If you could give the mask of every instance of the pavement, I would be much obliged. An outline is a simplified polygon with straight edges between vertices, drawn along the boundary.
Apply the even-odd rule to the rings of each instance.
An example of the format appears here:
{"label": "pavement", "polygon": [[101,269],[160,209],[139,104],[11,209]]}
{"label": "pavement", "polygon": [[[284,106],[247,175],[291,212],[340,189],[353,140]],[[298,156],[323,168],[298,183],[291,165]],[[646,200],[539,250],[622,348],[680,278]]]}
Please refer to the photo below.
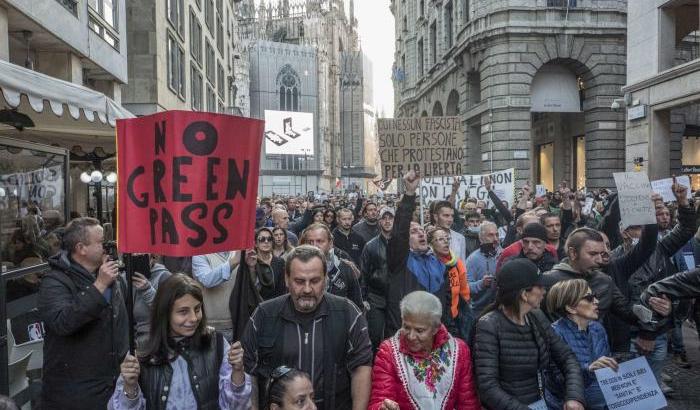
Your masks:
{"label": "pavement", "polygon": [[677,392],[667,398],[669,406],[665,409],[674,410],[685,410],[696,409],[700,410],[700,343],[696,330],[686,324],[683,329],[685,346],[688,360],[692,366],[690,369],[683,369],[678,367],[671,362],[672,354],[669,354],[667,365],[664,370],[673,378],[670,384]]}

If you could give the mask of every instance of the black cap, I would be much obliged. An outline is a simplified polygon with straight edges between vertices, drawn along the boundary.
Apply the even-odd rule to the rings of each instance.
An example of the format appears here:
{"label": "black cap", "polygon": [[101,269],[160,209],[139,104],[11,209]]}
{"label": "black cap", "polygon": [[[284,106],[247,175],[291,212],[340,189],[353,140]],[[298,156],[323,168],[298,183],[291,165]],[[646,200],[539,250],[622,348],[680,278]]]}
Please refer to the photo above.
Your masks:
{"label": "black cap", "polygon": [[505,263],[496,274],[496,280],[499,290],[506,292],[526,289],[536,285],[542,286],[543,277],[538,268],[533,262],[526,258],[515,258]]}
{"label": "black cap", "polygon": [[547,240],[547,235],[545,227],[541,223],[533,222],[526,225],[523,229],[522,233],[521,238],[536,238],[546,242]]}

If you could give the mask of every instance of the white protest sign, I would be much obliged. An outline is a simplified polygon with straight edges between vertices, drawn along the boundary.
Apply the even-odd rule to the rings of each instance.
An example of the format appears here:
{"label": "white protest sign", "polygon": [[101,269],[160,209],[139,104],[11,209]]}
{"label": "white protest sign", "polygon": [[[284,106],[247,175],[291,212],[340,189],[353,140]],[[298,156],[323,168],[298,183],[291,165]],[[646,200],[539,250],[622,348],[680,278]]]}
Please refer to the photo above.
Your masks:
{"label": "white protest sign", "polygon": [[424,203],[439,200],[445,200],[450,195],[452,188],[452,184],[455,178],[460,178],[461,183],[458,191],[456,200],[458,204],[466,198],[475,198],[479,200],[483,200],[487,202],[487,206],[491,207],[492,205],[488,198],[488,193],[483,184],[483,178],[488,175],[491,177],[493,192],[502,200],[507,201],[509,205],[513,205],[515,185],[515,169],[511,168],[506,170],[495,172],[491,174],[482,175],[465,175],[458,177],[440,177],[422,178],[421,189],[421,195]]}
{"label": "white protest sign", "polygon": [[643,356],[620,364],[617,372],[607,368],[596,370],[595,374],[609,409],[613,410],[657,410],[667,406],[667,402],[661,391],[654,375],[650,368],[647,359]]}
{"label": "white protest sign", "polygon": [[[677,201],[672,191],[673,178],[667,178],[659,180],[653,181],[652,180],[651,184],[653,192],[660,194],[662,197],[664,202],[668,202]],[[691,197],[690,180],[687,175],[677,176],[676,179],[677,183],[684,186],[688,188],[687,193],[688,200]]]}
{"label": "white protest sign", "polygon": [[595,200],[591,197],[587,197],[585,201],[584,207],[582,208],[582,212],[584,215],[588,215],[591,213],[594,201]]}
{"label": "white protest sign", "polygon": [[64,190],[63,165],[55,165],[47,167],[40,168],[21,173],[8,174],[0,175],[0,186],[7,194],[11,193],[20,200],[35,201],[43,208],[52,208],[56,209],[61,207]]}
{"label": "white protest sign", "polygon": [[466,135],[462,130],[462,121],[460,117],[424,117],[416,118],[378,119],[378,148],[383,178],[400,178],[411,169],[419,172],[422,177],[447,176],[454,176],[461,175],[465,172],[466,158]]}
{"label": "white protest sign", "polygon": [[536,198],[540,198],[546,196],[546,187],[543,185],[536,185]]}
{"label": "white protest sign", "polygon": [[647,174],[640,172],[622,172],[613,174],[618,191],[618,197],[622,224],[624,228],[634,225],[656,224],[656,214],[654,205],[651,200],[651,186]]}

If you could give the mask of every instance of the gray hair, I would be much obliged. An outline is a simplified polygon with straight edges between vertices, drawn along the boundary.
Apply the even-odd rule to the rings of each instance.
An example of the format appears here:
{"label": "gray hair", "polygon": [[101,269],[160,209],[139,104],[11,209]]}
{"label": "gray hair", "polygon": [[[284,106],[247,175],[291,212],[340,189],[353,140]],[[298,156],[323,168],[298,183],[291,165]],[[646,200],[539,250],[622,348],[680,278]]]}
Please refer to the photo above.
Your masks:
{"label": "gray hair", "polygon": [[415,291],[408,294],[401,300],[400,305],[401,319],[408,315],[413,316],[427,316],[435,327],[440,326],[442,315],[442,305],[438,297],[426,291]]}
{"label": "gray hair", "polygon": [[490,221],[483,221],[480,227],[479,238],[480,242],[483,242],[486,234],[486,229],[490,227],[494,228],[498,233],[498,228],[496,224]]}

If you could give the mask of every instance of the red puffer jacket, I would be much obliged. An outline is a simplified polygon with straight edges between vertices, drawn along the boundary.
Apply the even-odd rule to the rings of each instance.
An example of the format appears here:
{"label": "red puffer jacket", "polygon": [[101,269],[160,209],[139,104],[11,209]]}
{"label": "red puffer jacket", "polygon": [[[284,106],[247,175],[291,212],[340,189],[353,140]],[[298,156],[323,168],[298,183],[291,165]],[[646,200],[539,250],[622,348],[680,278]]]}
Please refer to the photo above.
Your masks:
{"label": "red puffer jacket", "polygon": [[471,409],[480,410],[480,406],[472,373],[472,364],[469,349],[462,340],[452,337],[443,324],[434,337],[432,353],[411,353],[401,332],[382,342],[374,362],[372,381],[372,388],[369,410],[379,410],[384,400],[388,399],[398,403],[401,410],[416,409],[467,410]]}

